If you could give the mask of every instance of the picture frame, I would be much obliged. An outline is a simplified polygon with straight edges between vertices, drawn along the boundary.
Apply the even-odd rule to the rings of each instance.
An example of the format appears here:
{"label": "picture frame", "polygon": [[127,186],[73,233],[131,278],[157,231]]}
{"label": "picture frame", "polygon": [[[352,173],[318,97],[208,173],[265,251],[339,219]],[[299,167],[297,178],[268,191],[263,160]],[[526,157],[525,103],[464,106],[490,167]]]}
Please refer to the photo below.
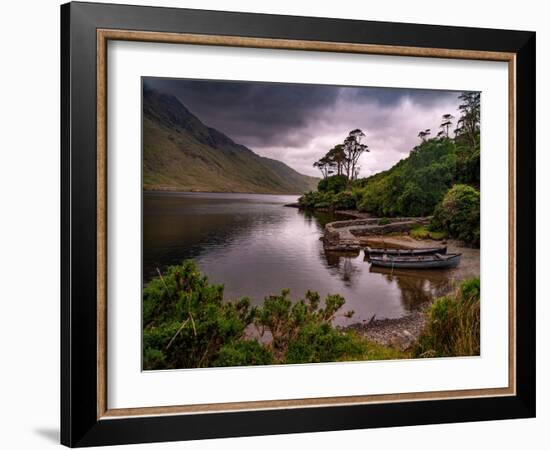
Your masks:
{"label": "picture frame", "polygon": [[[71,447],[245,436],[535,417],[535,405],[535,38],[534,32],[256,14],[72,2],[61,6],[61,411],[61,443]],[[508,242],[510,282],[508,286],[509,384],[503,388],[337,397],[309,398],[196,405],[149,406],[144,408],[110,409],[107,400],[107,343],[109,339],[107,323],[107,161],[107,44],[111,41],[124,41],[283,50],[410,57],[498,61],[508,64],[509,86],[508,137],[509,203]]]}

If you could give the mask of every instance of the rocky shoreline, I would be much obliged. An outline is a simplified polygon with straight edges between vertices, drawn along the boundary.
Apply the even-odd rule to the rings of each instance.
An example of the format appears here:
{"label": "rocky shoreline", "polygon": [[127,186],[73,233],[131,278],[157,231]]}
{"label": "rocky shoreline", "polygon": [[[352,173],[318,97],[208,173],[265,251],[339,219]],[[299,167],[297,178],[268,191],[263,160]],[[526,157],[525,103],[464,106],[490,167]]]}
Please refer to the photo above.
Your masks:
{"label": "rocky shoreline", "polygon": [[392,347],[402,351],[410,350],[414,346],[426,323],[426,315],[424,311],[416,311],[404,317],[393,319],[376,319],[374,318],[367,322],[352,324],[341,329],[346,330],[353,331],[366,338],[382,345]]}

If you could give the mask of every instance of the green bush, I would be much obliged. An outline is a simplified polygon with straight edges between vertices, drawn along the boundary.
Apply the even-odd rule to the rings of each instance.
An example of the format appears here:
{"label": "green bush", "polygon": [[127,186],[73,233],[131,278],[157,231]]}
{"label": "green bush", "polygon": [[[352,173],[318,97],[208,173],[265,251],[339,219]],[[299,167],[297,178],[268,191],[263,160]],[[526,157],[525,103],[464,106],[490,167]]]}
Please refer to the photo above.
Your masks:
{"label": "green bush", "polygon": [[223,285],[209,285],[208,279],[199,272],[193,262],[187,260],[183,265],[170,267],[165,274],[150,281],[143,291],[143,333],[144,369],[202,367],[211,366],[218,357],[222,347],[242,338],[246,327],[253,322],[254,310],[250,305],[250,301],[246,298],[233,302],[224,302],[223,297]]}
{"label": "green bush", "polygon": [[336,194],[330,191],[326,192],[316,191],[314,192],[309,192],[301,196],[298,201],[301,207],[308,209],[355,209],[355,198],[352,192],[348,191],[343,191]]}
{"label": "green bush", "polygon": [[270,350],[261,344],[256,340],[243,340],[239,341],[235,341],[225,345],[220,349],[219,354],[213,364],[215,366],[237,366],[266,365],[273,364],[273,356]]}
{"label": "green bush", "polygon": [[332,321],[338,316],[352,317],[353,311],[342,312],[346,300],[341,295],[328,295],[322,303],[318,292],[307,291],[303,300],[291,301],[289,290],[283,290],[280,295],[266,297],[262,306],[252,307],[247,298],[229,302],[223,299],[223,285],[209,285],[207,277],[202,275],[192,261],[186,261],[182,265],[168,268],[166,273],[151,280],[143,292],[143,366],[144,370],[224,366],[258,365],[368,359],[384,359],[405,357],[403,353],[377,345],[353,333],[347,333],[335,327]]}
{"label": "green bush", "polygon": [[335,195],[332,206],[336,209],[344,210],[349,209],[355,209],[356,205],[355,198],[351,191],[342,191]]}
{"label": "green bush", "polygon": [[334,194],[331,192],[323,192],[316,191],[312,192],[308,192],[299,198],[298,202],[303,208],[310,209],[332,208],[334,199]]}
{"label": "green bush", "polygon": [[347,189],[348,183],[348,178],[344,175],[335,175],[322,179],[318,183],[318,188],[317,186],[318,191],[323,192],[327,192],[338,193],[343,191]]}
{"label": "green bush", "polygon": [[454,294],[440,298],[433,303],[427,313],[427,323],[419,338],[413,353],[418,357],[474,356],[480,354],[480,281],[478,277],[463,282]]}
{"label": "green bush", "polygon": [[326,362],[345,360],[361,360],[365,350],[365,343],[353,334],[345,334],[335,329],[327,323],[307,323],[300,330],[295,338],[289,343],[287,352],[285,358],[285,362],[290,364],[295,363]]}
{"label": "green bush", "polygon": [[471,186],[458,184],[448,191],[444,198],[436,207],[431,224],[432,228],[446,231],[452,237],[474,246],[479,246],[480,242],[480,192]]}

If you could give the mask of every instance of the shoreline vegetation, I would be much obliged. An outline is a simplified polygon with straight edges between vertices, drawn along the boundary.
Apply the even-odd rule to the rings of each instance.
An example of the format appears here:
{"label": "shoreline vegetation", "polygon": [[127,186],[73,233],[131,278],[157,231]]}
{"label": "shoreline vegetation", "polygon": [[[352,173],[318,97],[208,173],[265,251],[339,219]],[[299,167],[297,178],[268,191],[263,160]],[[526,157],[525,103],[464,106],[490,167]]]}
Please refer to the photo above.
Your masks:
{"label": "shoreline vegetation", "polygon": [[207,277],[201,274],[193,261],[189,260],[178,266],[172,266],[149,282],[143,293],[143,370],[283,364],[377,360],[453,356],[479,356],[479,277],[459,283],[453,292],[436,300],[422,310],[400,319],[386,319],[342,327],[332,324],[337,316],[353,317],[354,312],[345,308],[345,299],[339,295],[328,295],[323,301],[315,291],[307,291],[301,300],[292,300],[288,289],[283,289],[280,294],[267,296],[261,306],[252,306],[249,298],[233,300],[224,299],[223,285],[211,285]]}

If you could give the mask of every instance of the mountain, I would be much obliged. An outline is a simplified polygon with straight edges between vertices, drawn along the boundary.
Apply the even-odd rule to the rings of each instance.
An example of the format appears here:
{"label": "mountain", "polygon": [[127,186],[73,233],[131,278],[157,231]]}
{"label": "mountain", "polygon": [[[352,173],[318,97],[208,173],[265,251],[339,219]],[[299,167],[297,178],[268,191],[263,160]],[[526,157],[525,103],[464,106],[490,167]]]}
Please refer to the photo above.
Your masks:
{"label": "mountain", "polygon": [[143,187],[147,190],[165,190],[288,194],[299,194],[316,188],[318,179],[300,174],[282,162],[257,155],[245,146],[238,144],[222,133],[205,125],[175,97],[144,87],[143,98]]}

